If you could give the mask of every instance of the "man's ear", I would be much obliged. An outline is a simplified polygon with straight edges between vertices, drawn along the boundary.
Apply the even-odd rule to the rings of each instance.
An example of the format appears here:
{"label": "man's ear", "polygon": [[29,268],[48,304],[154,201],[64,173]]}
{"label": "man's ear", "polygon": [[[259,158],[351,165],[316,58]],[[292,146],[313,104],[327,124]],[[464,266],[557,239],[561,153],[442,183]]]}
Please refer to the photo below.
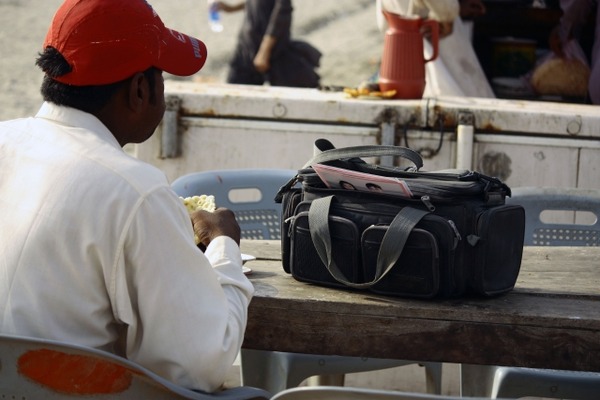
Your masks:
{"label": "man's ear", "polygon": [[140,72],[135,74],[130,80],[128,88],[128,104],[131,109],[135,111],[139,111],[145,104],[147,104],[150,98],[150,90],[148,82],[144,74]]}

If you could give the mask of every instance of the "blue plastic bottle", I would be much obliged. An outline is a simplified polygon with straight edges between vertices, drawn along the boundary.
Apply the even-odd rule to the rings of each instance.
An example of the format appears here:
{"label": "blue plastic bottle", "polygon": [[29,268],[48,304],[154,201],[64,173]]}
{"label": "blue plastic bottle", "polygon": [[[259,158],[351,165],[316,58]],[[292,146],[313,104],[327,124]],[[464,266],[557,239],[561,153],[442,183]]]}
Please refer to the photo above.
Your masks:
{"label": "blue plastic bottle", "polygon": [[215,0],[208,0],[209,18],[209,26],[213,32],[219,32],[223,31],[223,26],[220,19],[220,13],[218,9]]}

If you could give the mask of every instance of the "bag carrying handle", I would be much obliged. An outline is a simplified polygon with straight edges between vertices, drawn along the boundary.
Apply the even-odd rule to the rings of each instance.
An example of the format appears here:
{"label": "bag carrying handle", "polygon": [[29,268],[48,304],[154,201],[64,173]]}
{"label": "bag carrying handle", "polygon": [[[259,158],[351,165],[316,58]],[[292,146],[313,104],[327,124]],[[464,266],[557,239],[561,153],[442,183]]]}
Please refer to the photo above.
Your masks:
{"label": "bag carrying handle", "polygon": [[[374,145],[353,146],[342,148],[335,148],[328,140],[320,139],[315,142],[316,148],[321,151],[308,161],[301,169],[307,168],[315,164],[343,159],[347,159],[365,157],[388,156],[396,156],[405,158],[412,162],[416,167],[417,172],[423,165],[423,160],[420,154],[412,149],[398,146]],[[297,183],[299,175],[295,175],[284,185],[279,190],[274,199],[276,203],[281,203],[284,193]]]}
{"label": "bag carrying handle", "polygon": [[375,276],[371,282],[357,283],[349,281],[333,260],[330,230],[328,221],[330,207],[334,196],[326,196],[312,201],[309,210],[308,219],[311,238],[319,256],[333,278],[339,282],[353,288],[362,289],[371,287],[385,277],[399,259],[409,235],[417,223],[429,212],[409,207],[403,207],[390,224],[382,240],[377,259]]}
{"label": "bag carrying handle", "polygon": [[409,160],[416,166],[417,170],[423,167],[423,159],[419,153],[411,149],[398,146],[376,145],[364,145],[362,146],[354,146],[330,149],[317,154],[306,163],[302,168],[303,169],[319,163],[349,158],[364,157],[389,156],[398,156]]}

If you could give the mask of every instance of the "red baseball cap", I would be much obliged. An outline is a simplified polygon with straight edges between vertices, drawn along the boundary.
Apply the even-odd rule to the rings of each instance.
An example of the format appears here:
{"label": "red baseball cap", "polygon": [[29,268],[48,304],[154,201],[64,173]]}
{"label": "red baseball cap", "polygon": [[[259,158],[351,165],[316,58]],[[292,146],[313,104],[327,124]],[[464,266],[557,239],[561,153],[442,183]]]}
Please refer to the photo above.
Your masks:
{"label": "red baseball cap", "polygon": [[173,75],[184,76],[192,75],[201,69],[207,59],[207,49],[202,41],[166,27],[150,4],[144,0],[66,0],[57,11],[49,29],[43,45],[44,49],[50,46],[58,50],[72,67],[72,71],[67,74],[52,78],[62,83],[78,86],[101,85],[120,81],[151,67],[155,67]]}

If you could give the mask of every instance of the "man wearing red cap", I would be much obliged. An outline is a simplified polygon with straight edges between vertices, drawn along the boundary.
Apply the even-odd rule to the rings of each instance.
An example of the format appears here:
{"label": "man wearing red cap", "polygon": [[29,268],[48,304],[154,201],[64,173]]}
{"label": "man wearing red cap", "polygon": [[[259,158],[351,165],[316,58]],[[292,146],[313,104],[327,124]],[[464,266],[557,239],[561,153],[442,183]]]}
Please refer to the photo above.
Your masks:
{"label": "man wearing red cap", "polygon": [[[191,221],[187,211],[161,171],[124,153],[124,144],[141,142],[151,137],[165,110],[162,71],[183,76],[195,74],[205,63],[207,53],[203,42],[165,27],[150,5],[144,0],[66,0],[55,15],[36,64],[45,72],[41,90],[45,101],[36,116],[0,123],[0,222],[0,329],[2,333],[59,340],[111,351],[126,357],[185,387],[212,392],[221,386],[241,346],[253,287],[243,273],[239,247],[240,231],[231,210],[197,211]],[[194,233],[200,238],[204,253],[195,244]]]}

